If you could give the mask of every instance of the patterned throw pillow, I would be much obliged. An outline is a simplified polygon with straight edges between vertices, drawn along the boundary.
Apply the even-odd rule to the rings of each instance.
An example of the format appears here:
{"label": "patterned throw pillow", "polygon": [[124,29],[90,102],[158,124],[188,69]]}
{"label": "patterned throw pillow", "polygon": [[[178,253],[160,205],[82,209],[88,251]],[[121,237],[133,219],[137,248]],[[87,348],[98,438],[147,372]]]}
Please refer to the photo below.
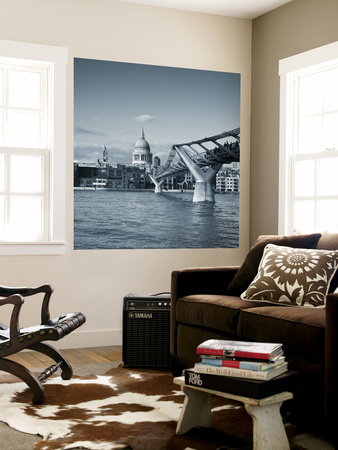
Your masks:
{"label": "patterned throw pillow", "polygon": [[256,276],[245,292],[241,295],[241,299],[253,301],[262,301],[282,305],[311,307],[324,308],[327,294],[331,280],[338,266],[338,251],[330,251],[314,249],[304,249],[268,244],[265,248]]}
{"label": "patterned throw pillow", "polygon": [[267,244],[273,244],[281,246],[286,246],[296,248],[307,248],[309,249],[316,248],[318,242],[321,237],[321,233],[316,233],[312,234],[306,234],[302,235],[297,234],[289,235],[260,235],[248,253],[243,263],[228,287],[226,294],[232,296],[240,296],[243,291],[245,291],[253,280],[257,273],[260,262],[263,255],[264,249]]}

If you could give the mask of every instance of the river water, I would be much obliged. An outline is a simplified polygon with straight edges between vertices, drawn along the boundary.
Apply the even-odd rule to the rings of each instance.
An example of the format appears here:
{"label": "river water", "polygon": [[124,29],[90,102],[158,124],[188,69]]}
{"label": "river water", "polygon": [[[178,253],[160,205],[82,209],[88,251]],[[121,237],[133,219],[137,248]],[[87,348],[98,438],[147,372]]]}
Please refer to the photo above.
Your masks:
{"label": "river water", "polygon": [[175,192],[156,194],[152,191],[115,191],[103,190],[74,190],[74,249],[136,249],[179,248],[231,248],[238,247],[239,237],[239,193],[232,192],[215,195],[216,203],[192,202],[193,192]]}

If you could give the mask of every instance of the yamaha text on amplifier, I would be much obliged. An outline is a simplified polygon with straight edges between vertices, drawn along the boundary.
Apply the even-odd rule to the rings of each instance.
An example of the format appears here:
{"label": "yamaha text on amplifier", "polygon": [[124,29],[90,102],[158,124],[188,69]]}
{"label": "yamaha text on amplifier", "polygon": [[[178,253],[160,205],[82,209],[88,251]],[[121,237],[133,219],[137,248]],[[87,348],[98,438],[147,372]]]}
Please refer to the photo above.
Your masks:
{"label": "yamaha text on amplifier", "polygon": [[146,294],[129,294],[124,298],[123,317],[123,362],[124,366],[135,367],[171,367],[170,346],[170,294],[144,295]]}

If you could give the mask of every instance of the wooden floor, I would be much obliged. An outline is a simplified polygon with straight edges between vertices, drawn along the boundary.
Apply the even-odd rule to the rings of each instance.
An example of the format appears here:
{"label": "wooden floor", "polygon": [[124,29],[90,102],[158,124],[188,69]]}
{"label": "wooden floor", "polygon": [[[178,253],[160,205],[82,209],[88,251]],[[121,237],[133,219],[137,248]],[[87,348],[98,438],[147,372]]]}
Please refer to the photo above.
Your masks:
{"label": "wooden floor", "polygon": [[[107,346],[103,347],[98,347],[74,349],[64,349],[60,350],[71,365],[77,364],[94,363],[99,363],[115,361],[122,361],[122,346]],[[40,353],[32,351],[23,351],[16,355],[13,355],[8,358],[21,364],[30,369],[47,367],[54,362],[48,357]]]}

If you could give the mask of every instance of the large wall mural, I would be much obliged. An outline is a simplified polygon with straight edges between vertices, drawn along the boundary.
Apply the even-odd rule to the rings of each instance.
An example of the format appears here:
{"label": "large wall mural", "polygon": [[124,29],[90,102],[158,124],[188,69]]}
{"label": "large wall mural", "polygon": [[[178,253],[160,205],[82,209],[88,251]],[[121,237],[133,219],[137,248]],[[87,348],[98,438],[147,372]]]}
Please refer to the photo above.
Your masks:
{"label": "large wall mural", "polygon": [[240,151],[240,74],[85,59],[75,58],[74,63],[74,249],[87,249],[228,248],[238,247],[239,239]]}

